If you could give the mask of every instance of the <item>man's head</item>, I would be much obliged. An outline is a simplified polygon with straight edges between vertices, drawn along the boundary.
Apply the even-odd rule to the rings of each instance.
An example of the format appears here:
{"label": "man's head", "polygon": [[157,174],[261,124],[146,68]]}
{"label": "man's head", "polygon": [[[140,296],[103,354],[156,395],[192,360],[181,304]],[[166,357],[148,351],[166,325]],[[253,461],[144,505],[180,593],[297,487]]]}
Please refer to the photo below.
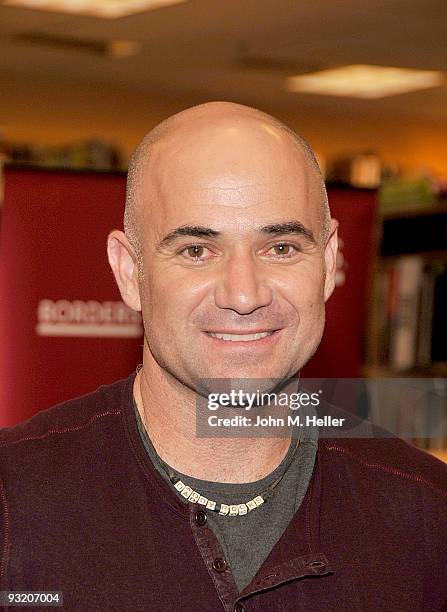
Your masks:
{"label": "man's head", "polygon": [[216,102],[191,108],[168,119],[147,135],[133,156],[129,170],[124,233],[115,231],[109,235],[109,259],[124,301],[131,307],[142,311],[145,333],[145,368],[159,368],[190,388],[200,390],[200,378],[289,378],[304,366],[319,345],[324,325],[324,305],[334,288],[337,222],[330,219],[325,188],[316,160],[307,144],[279,121],[257,110],[235,104]]}

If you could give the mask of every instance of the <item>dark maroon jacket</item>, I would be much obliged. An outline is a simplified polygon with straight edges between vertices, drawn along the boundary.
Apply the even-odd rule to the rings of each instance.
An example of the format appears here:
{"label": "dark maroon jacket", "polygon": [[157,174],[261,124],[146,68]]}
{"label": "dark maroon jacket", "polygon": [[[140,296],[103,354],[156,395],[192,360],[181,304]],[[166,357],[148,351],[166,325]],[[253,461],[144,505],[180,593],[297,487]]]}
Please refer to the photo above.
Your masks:
{"label": "dark maroon jacket", "polygon": [[399,439],[320,439],[315,469],[305,500],[250,585],[239,595],[217,540],[193,504],[185,506],[152,466],[139,434],[132,405],[133,374],[126,379],[43,412],[26,422],[0,433],[1,519],[1,590],[64,591],[64,610],[173,611],[255,610],[260,611],[434,611],[447,610],[447,466]]}

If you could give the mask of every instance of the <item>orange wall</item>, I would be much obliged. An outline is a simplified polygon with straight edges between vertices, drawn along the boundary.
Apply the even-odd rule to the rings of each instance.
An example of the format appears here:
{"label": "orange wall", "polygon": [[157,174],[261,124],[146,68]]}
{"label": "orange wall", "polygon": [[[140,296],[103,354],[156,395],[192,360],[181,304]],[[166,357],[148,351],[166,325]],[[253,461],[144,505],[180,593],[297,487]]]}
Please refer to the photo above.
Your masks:
{"label": "orange wall", "polygon": [[[144,133],[165,117],[202,100],[198,99],[173,99],[160,95],[156,97],[140,92],[107,87],[94,84],[44,80],[31,80],[12,75],[3,75],[0,102],[0,135],[10,140],[44,145],[58,144],[97,136],[120,146],[128,156]],[[330,113],[297,106],[293,113],[279,111],[266,105],[263,109],[276,115],[302,134],[320,154],[329,159],[340,154],[374,149],[385,163],[395,163],[410,171],[428,168],[440,175],[447,176],[447,125],[376,115],[362,115],[337,111],[332,108]]]}
{"label": "orange wall", "polygon": [[314,113],[305,117],[284,116],[285,121],[298,130],[302,125],[301,132],[311,143],[314,148],[329,158],[345,153],[373,150],[378,153],[384,164],[396,164],[411,173],[429,169],[436,175],[447,177],[447,124],[396,117],[387,117],[370,114],[369,116],[337,113],[333,113],[329,116]]}

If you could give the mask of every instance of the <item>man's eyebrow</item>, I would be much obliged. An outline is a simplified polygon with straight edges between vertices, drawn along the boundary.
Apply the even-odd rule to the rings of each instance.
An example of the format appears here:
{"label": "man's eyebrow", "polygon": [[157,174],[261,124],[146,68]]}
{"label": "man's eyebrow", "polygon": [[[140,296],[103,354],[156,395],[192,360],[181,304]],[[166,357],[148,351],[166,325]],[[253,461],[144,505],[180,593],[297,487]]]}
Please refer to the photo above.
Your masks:
{"label": "man's eyebrow", "polygon": [[207,227],[200,226],[196,226],[184,225],[170,232],[159,242],[158,247],[159,248],[165,247],[169,245],[173,242],[178,238],[186,236],[196,237],[198,238],[215,237],[219,236],[220,232]]}
{"label": "man's eyebrow", "polygon": [[[292,220],[286,222],[270,224],[257,229],[258,232],[266,234],[275,235],[293,234],[302,236],[311,243],[316,244],[316,241],[311,230],[307,228],[299,221]],[[158,249],[168,246],[178,238],[187,236],[199,238],[219,237],[222,233],[209,227],[199,226],[185,225],[177,228],[166,235],[158,244]]]}
{"label": "man's eyebrow", "polygon": [[259,232],[275,235],[291,234],[300,235],[310,242],[316,245],[316,241],[312,231],[304,226],[301,222],[293,220],[288,222],[270,224],[259,228]]}

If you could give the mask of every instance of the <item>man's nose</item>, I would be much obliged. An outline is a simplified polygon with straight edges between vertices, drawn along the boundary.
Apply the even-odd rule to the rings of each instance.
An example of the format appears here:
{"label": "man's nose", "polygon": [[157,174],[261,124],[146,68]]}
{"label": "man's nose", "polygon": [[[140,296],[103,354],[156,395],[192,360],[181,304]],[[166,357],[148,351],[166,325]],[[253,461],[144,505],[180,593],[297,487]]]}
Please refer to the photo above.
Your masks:
{"label": "man's nose", "polygon": [[255,260],[253,254],[246,252],[242,253],[240,252],[231,257],[226,263],[222,272],[222,275],[217,284],[215,291],[215,302],[218,307],[224,309],[230,309],[240,314],[248,314],[261,307],[270,305],[272,298],[272,292],[265,275],[261,269],[261,264]]}

